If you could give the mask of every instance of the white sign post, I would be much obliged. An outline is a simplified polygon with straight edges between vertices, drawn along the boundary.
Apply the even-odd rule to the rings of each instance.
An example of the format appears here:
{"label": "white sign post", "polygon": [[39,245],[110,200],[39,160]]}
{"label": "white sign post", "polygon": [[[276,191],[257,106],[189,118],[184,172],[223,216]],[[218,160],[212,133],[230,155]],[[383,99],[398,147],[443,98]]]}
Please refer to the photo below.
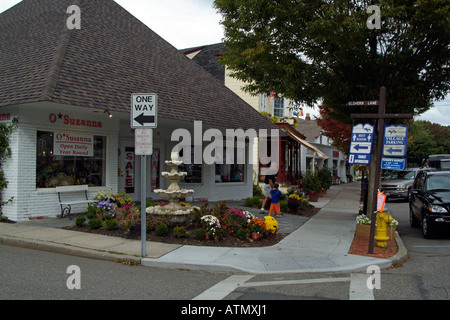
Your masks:
{"label": "white sign post", "polygon": [[153,153],[153,130],[151,129],[136,129],[135,132],[135,153],[136,155],[145,156],[151,156]]}
{"label": "white sign post", "polygon": [[131,99],[131,128],[135,129],[135,154],[141,156],[141,253],[142,257],[146,257],[147,253],[146,252],[146,168],[147,156],[153,154],[153,134],[151,128],[157,128],[157,94],[132,94]]}

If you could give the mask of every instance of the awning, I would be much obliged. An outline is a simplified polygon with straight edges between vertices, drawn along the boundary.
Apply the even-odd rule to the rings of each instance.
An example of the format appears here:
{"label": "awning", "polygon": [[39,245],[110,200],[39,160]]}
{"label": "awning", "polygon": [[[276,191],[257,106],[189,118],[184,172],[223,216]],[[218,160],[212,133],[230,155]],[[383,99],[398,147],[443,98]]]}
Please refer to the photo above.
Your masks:
{"label": "awning", "polygon": [[324,153],[310,143],[303,139],[299,136],[300,134],[297,130],[293,129],[294,130],[290,129],[293,128],[288,124],[283,124],[277,124],[280,128],[284,129],[287,134],[293,139],[312,151],[314,156],[321,158],[325,160],[330,158],[324,154],[326,153]]}
{"label": "awning", "polygon": [[289,136],[303,145],[307,148],[313,151],[313,155],[324,159],[325,160],[329,158],[329,157],[324,154],[324,153],[308,142],[288,132]]}

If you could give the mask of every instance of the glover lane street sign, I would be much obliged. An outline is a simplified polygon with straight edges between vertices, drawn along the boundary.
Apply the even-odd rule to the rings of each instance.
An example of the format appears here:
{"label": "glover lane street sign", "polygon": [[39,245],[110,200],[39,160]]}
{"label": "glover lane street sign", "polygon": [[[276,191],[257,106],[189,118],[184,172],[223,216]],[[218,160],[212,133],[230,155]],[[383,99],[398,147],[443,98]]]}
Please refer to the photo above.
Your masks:
{"label": "glover lane street sign", "polygon": [[157,128],[157,94],[132,94],[131,101],[131,128],[135,129],[152,128]]}

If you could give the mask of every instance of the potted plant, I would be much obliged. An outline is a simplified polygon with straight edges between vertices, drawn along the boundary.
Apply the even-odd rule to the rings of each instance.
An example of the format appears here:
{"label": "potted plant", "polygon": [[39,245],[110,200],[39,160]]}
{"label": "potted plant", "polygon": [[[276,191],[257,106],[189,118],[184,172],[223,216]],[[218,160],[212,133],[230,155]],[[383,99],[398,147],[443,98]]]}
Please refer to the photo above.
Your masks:
{"label": "potted plant", "polygon": [[319,181],[318,175],[316,172],[308,171],[305,178],[303,180],[303,189],[305,193],[306,195],[307,193],[310,202],[317,202],[318,200],[319,194],[322,190],[322,187]]}
{"label": "potted plant", "polygon": [[258,240],[265,234],[266,230],[266,225],[264,220],[256,218],[255,218],[251,220],[248,226],[249,226],[249,229],[252,235],[252,239],[254,240]]}
{"label": "potted plant", "polygon": [[370,230],[371,222],[370,218],[363,214],[356,216],[356,235],[359,236],[365,236],[369,237],[370,235]]}
{"label": "potted plant", "polygon": [[300,195],[296,194],[297,193],[293,193],[289,195],[288,200],[288,209],[295,213],[297,212],[299,207],[301,203],[301,199]]}
{"label": "potted plant", "polygon": [[395,231],[397,226],[398,226],[398,221],[394,219],[393,218],[392,222],[387,225],[387,235],[388,235],[390,239],[394,239],[395,235]]}
{"label": "potted plant", "polygon": [[332,170],[331,169],[327,167],[322,167],[324,168],[319,169],[318,173],[318,177],[323,190],[323,194],[326,194],[326,191],[330,188],[332,184],[333,178]]}

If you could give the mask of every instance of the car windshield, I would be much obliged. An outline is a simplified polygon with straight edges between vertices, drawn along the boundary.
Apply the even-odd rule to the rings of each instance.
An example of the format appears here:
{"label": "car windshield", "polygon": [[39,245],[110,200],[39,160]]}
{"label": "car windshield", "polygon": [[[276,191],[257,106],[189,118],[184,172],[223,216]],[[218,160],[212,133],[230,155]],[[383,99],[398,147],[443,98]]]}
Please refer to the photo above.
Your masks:
{"label": "car windshield", "polygon": [[386,180],[393,180],[397,179],[406,180],[413,180],[415,177],[415,171],[394,171],[393,173],[392,171],[388,177],[386,177]]}
{"label": "car windshield", "polygon": [[435,175],[429,176],[427,180],[426,181],[426,190],[429,191],[442,190],[446,190],[450,191],[450,173],[447,175]]}

